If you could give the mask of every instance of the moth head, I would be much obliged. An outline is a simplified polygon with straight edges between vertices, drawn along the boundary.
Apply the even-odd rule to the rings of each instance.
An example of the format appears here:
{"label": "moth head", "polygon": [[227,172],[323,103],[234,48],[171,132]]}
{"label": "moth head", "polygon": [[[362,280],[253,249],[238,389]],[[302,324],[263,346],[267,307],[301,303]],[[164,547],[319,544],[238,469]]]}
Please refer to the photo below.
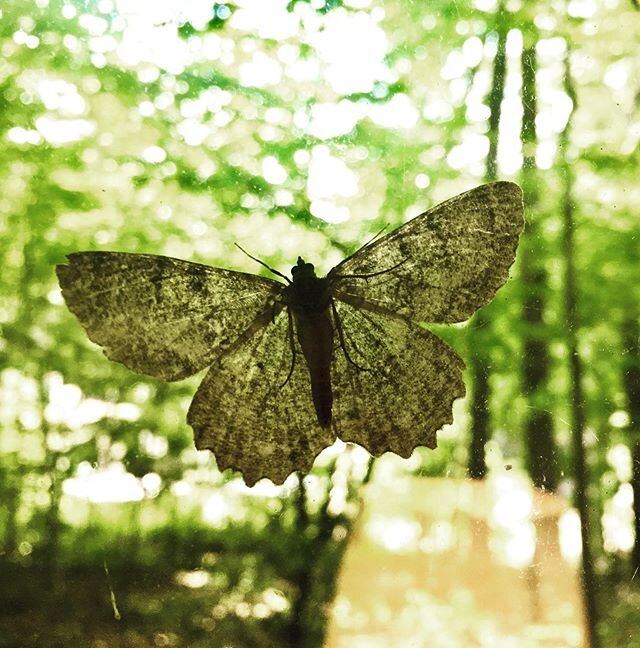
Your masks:
{"label": "moth head", "polygon": [[315,272],[314,265],[310,263],[305,262],[301,257],[298,257],[297,264],[291,268],[291,273],[294,281],[300,279],[315,278],[316,277]]}

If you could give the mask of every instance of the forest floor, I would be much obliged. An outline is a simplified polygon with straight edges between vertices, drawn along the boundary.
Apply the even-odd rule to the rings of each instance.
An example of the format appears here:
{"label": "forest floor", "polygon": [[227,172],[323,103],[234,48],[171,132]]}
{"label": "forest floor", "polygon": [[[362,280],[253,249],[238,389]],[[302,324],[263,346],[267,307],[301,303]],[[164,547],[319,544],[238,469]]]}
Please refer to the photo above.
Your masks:
{"label": "forest floor", "polygon": [[289,621],[283,613],[271,613],[268,607],[251,604],[241,601],[230,591],[222,593],[214,580],[197,587],[190,587],[177,583],[173,572],[139,572],[128,570],[107,574],[102,566],[93,570],[60,573],[52,577],[36,569],[6,569],[4,564],[0,581],[0,648],[108,648],[205,647],[231,645],[238,648],[256,648],[287,645],[286,633]]}
{"label": "forest floor", "polygon": [[[61,572],[52,576],[39,568],[0,564],[0,648],[149,648],[170,647],[209,648],[213,646],[232,646],[236,648],[261,648],[286,647],[292,643],[288,638],[290,623],[288,610],[275,611],[260,601],[260,593],[251,591],[241,581],[230,587],[227,578],[212,571],[207,578],[188,586],[180,583],[176,571],[143,570],[135,568],[107,572],[102,564],[96,568]],[[599,592],[600,610],[603,617],[600,624],[601,648],[630,648],[635,645],[640,627],[637,611],[640,606],[640,586],[632,582],[614,584],[605,582]]]}

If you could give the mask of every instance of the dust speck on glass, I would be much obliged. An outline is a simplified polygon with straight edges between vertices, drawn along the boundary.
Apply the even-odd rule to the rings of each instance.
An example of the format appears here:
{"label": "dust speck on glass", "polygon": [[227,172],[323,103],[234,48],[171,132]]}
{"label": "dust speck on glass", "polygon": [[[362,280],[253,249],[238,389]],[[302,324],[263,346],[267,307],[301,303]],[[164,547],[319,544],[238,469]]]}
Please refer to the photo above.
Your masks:
{"label": "dust speck on glass", "polygon": [[264,476],[279,484],[293,471],[308,472],[316,455],[336,439],[358,443],[377,456],[390,450],[406,458],[416,446],[436,447],[436,431],[452,420],[451,403],[465,394],[462,359],[443,341],[417,324],[422,323],[451,323],[464,321],[493,297],[507,279],[523,224],[522,192],[510,181],[484,185],[446,201],[364,247],[334,267],[325,278],[316,278],[311,265],[300,259],[288,283],[162,256],[113,252],[79,252],[68,255],[69,264],[56,267],[67,306],[77,316],[92,340],[103,347],[106,355],[133,370],[169,381],[178,380],[210,367],[190,406],[187,419],[193,428],[197,447],[214,451],[219,468],[240,470],[249,486]]}

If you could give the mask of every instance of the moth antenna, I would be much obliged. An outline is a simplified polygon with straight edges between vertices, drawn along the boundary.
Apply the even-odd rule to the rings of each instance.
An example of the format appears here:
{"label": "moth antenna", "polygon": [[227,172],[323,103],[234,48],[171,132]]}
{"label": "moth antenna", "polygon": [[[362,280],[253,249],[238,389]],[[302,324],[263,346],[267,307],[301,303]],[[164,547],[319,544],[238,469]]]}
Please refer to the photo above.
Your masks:
{"label": "moth antenna", "polygon": [[385,269],[377,272],[371,273],[360,274],[340,275],[336,275],[335,278],[340,279],[368,278],[391,272],[401,266],[409,260],[408,257],[390,268]]}
{"label": "moth antenna", "polygon": [[260,259],[250,254],[245,250],[238,244],[234,242],[234,245],[240,249],[243,253],[253,260],[260,264],[266,268],[275,275],[280,277],[284,279],[288,284],[292,283],[290,279],[285,275],[277,270],[276,270],[271,267],[266,263]]}
{"label": "moth antenna", "polygon": [[389,228],[389,224],[386,224],[368,241],[359,249],[363,250],[368,247],[372,244]]}

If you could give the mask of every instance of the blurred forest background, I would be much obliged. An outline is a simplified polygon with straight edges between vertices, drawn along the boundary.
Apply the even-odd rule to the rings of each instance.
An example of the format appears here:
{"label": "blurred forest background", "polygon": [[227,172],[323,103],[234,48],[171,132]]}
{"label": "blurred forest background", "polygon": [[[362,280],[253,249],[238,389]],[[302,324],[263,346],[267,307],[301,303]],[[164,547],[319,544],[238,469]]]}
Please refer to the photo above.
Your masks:
{"label": "blurred forest background", "polygon": [[13,0],[0,7],[0,264],[2,268],[0,307],[0,646],[321,646],[343,551],[360,507],[361,485],[376,476],[376,464],[361,450],[339,445],[323,453],[305,480],[293,475],[280,489],[265,481],[248,490],[236,474],[219,474],[210,453],[195,451],[185,415],[199,379],[169,385],[139,376],[104,358],[64,306],[53,269],[69,252],[92,249],[163,254],[256,273],[263,270],[234,247],[235,242],[286,273],[299,253],[325,272],[382,228],[397,225],[444,199],[495,178],[517,180],[525,191],[527,225],[512,280],[468,325],[437,329],[466,359],[468,397],[455,405],[455,422],[439,435],[439,448],[394,463],[397,479],[406,474],[482,479],[511,467],[538,487],[564,495],[582,515],[583,569],[593,646],[631,646],[640,629],[637,608],[640,597],[640,220],[640,59],[640,12],[632,0],[551,1],[267,0],[146,2],[129,0]]}

